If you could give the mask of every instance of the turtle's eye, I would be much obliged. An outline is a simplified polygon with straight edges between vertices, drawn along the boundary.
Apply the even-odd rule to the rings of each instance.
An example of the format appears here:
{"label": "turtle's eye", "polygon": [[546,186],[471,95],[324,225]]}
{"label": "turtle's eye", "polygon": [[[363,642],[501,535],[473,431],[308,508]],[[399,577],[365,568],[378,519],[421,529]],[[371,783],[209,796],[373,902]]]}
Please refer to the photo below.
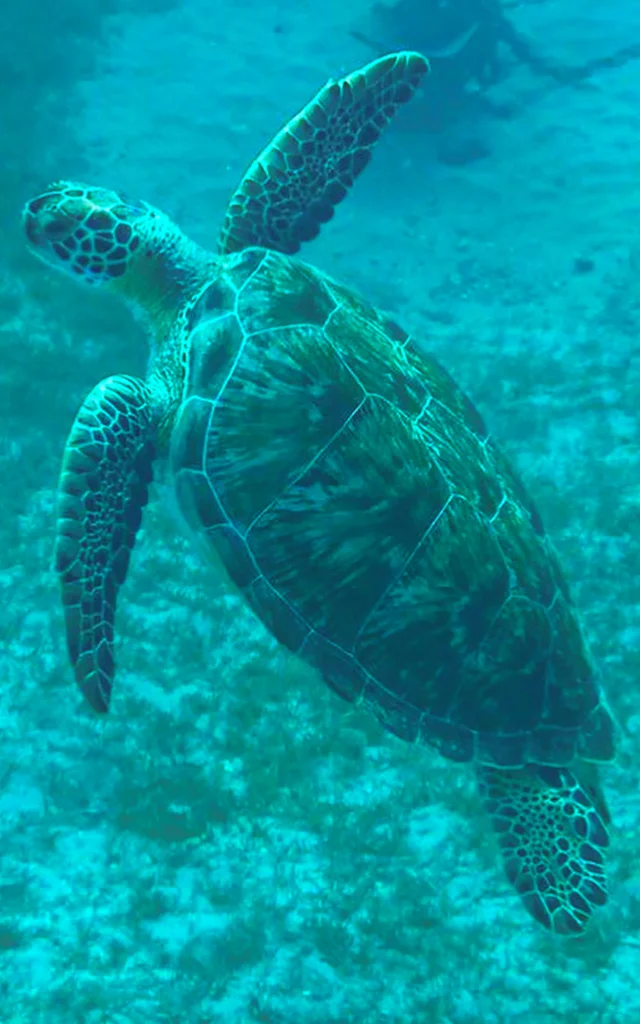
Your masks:
{"label": "turtle's eye", "polygon": [[71,217],[61,212],[57,212],[49,215],[44,221],[41,226],[42,235],[49,241],[60,241],[66,239],[76,229],[77,225],[76,221]]}

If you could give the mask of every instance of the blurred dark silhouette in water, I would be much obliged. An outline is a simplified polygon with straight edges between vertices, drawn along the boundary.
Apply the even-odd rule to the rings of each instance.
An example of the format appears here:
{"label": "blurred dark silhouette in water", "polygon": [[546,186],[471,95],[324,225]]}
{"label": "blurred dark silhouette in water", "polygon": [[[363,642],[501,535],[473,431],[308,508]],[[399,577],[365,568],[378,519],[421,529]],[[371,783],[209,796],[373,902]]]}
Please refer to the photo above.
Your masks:
{"label": "blurred dark silhouette in water", "polygon": [[467,109],[469,96],[491,111],[499,113],[501,109],[484,97],[485,90],[505,77],[508,67],[501,52],[502,47],[508,48],[517,62],[528,66],[533,73],[563,81],[565,72],[537,51],[508,19],[499,0],[398,0],[394,5],[376,3],[372,9],[372,32],[380,42],[354,29],[353,36],[377,50],[410,45],[430,58],[440,101],[429,110],[426,125],[437,132],[457,119]]}
{"label": "blurred dark silhouette in water", "polygon": [[[364,32],[354,28],[352,35],[378,53],[409,47],[424,53],[430,60],[438,102],[426,105],[420,114],[422,127],[442,136],[437,146],[439,158],[448,163],[462,164],[488,154],[488,146],[482,137],[468,135],[469,127],[485,114],[505,118],[513,116],[518,110],[510,104],[499,103],[489,95],[490,88],[508,77],[514,67],[523,66],[551,87],[579,85],[598,71],[619,66],[640,57],[640,42],[624,47],[612,54],[593,59],[581,65],[567,66],[558,62],[516,28],[507,11],[518,3],[505,3],[501,0],[396,0],[393,4],[375,3],[371,10],[370,23]],[[461,133],[454,128],[464,123],[468,127]]]}

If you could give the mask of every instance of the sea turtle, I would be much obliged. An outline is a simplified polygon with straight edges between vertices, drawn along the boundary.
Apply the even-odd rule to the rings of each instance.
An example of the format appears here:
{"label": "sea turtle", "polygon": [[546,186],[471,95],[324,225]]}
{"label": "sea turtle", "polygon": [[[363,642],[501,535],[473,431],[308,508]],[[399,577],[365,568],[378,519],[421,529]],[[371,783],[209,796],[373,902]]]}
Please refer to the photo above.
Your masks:
{"label": "sea turtle", "polygon": [[604,866],[608,816],[596,766],[613,758],[613,727],[560,568],[533,504],[471,403],[442,367],[393,322],[343,285],[292,257],[343,200],[394,112],[415,90],[429,65],[417,52],[388,55],[323,88],[252,163],[228,207],[216,254],[201,249],[158,209],[110,189],[62,181],[26,204],[23,223],[30,246],[42,259],[83,282],[115,292],[142,313],[149,327],[151,354],[147,379],[119,375],[100,381],[81,406],[66,444],[59,486],[56,564],[61,583],[69,653],[81,691],[95,711],[107,712],[114,678],[114,616],[157,459],[167,459],[183,517],[214,554],[248,604],[282,645],[309,662],[346,701],[366,703],[390,732],[409,742],[426,742],[451,760],[473,763],[510,880],[533,917],[556,933],[580,933],[607,896]]}

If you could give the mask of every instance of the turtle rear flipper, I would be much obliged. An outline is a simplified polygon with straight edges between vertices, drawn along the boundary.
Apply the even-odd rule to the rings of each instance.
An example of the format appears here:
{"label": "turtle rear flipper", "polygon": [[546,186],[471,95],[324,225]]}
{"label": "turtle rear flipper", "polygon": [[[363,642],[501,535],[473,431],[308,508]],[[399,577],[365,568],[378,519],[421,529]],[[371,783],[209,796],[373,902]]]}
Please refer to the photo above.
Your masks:
{"label": "turtle rear flipper", "polygon": [[128,376],[115,376],[100,382],[86,398],[75,420],[66,445],[58,491],[58,510],[55,563],[61,582],[68,650],[78,684],[89,704],[100,713],[108,710],[114,674],[113,640],[115,611],[118,591],[126,576],[130,556],[141,521],[141,512],[147,501],[155,449],[155,422],[149,390],[144,382]]}
{"label": "turtle rear flipper", "polygon": [[335,207],[345,196],[370,159],[374,145],[400,105],[411,98],[429,65],[423,55],[412,52],[401,52],[380,58],[340,80],[330,81],[275,137],[250,166],[229,204],[219,241],[219,251],[223,254],[259,246],[289,254],[297,253],[302,243],[316,237],[323,223],[331,219]]}
{"label": "turtle rear flipper", "polygon": [[557,934],[576,935],[584,931],[594,910],[604,905],[608,898],[603,852],[609,843],[606,821],[608,814],[603,797],[590,781],[584,786],[569,769],[531,766],[518,770],[478,767],[482,795],[496,832],[507,877],[520,896],[525,907],[538,922]]}

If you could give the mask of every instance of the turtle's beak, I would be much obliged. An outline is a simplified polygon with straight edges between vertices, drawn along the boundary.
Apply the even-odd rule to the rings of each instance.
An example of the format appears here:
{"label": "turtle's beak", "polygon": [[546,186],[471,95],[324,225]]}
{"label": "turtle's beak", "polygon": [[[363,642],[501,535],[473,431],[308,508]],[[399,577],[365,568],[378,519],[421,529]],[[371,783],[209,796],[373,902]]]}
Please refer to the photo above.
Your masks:
{"label": "turtle's beak", "polygon": [[23,209],[22,218],[23,227],[29,243],[36,249],[42,248],[45,242],[49,240],[49,226],[55,219],[55,211],[47,210],[45,206],[48,196],[40,196],[27,203]]}
{"label": "turtle's beak", "polygon": [[30,211],[28,206],[26,206],[23,212],[22,220],[24,229],[28,240],[32,245],[37,246],[39,241],[40,235],[38,228],[38,222],[36,216]]}

